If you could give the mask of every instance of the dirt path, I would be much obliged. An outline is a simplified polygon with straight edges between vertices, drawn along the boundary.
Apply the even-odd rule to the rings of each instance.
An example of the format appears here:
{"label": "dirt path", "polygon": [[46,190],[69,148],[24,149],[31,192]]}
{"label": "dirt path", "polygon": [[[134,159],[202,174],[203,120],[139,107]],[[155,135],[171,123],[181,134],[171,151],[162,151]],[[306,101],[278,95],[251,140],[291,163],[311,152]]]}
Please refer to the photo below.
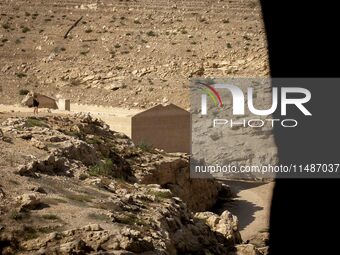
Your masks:
{"label": "dirt path", "polygon": [[235,200],[226,204],[223,209],[227,209],[228,210],[238,217],[240,230],[243,240],[249,240],[253,236],[260,232],[265,231],[269,228],[269,223],[270,209],[272,194],[274,186],[274,182],[268,183],[256,183],[252,182],[232,181],[226,181],[226,184],[230,185],[233,192],[236,196]]}
{"label": "dirt path", "polygon": [[[112,130],[124,133],[130,137],[131,137],[131,118],[136,114],[142,111],[138,109],[131,109],[112,107],[106,107],[91,105],[85,105],[71,104],[71,112],[66,111],[52,110],[53,113],[66,114],[73,114],[79,112],[91,113],[93,115],[100,118],[104,121],[110,126]],[[24,107],[17,105],[0,105],[0,112],[8,112],[12,111],[26,113],[32,113],[33,110],[30,108]],[[43,113],[47,113],[47,109],[41,109],[40,111],[43,115]]]}

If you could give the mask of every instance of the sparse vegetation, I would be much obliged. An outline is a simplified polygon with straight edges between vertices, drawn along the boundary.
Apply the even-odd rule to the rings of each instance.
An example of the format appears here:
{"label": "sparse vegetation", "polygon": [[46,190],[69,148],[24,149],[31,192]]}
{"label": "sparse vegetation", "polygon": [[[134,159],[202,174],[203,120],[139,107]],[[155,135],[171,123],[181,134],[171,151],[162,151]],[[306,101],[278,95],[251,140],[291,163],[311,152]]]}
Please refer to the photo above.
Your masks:
{"label": "sparse vegetation", "polygon": [[103,142],[99,137],[95,136],[94,137],[88,138],[86,138],[86,142],[90,144],[102,144]]}
{"label": "sparse vegetation", "polygon": [[160,200],[164,199],[168,199],[172,197],[171,193],[163,191],[151,191],[152,196],[153,195]]}
{"label": "sparse vegetation", "polygon": [[112,171],[113,165],[113,163],[111,159],[107,158],[105,159],[96,165],[92,166],[89,170],[89,174],[92,176],[112,176],[113,174],[113,169]]}
{"label": "sparse vegetation", "polygon": [[12,211],[10,214],[10,218],[17,221],[22,220],[25,218],[28,218],[29,216],[29,214],[25,212]]}
{"label": "sparse vegetation", "polygon": [[83,173],[79,175],[79,179],[82,180],[86,180],[89,176],[86,174]]}
{"label": "sparse vegetation", "polygon": [[110,221],[111,219],[110,220],[109,216],[102,214],[93,213],[89,213],[88,216],[88,218],[99,221]]}
{"label": "sparse vegetation", "polygon": [[87,195],[71,194],[67,194],[65,197],[70,200],[76,201],[79,202],[91,202],[93,198],[91,196]]}
{"label": "sparse vegetation", "polygon": [[22,78],[26,77],[28,76],[24,73],[20,72],[19,73],[15,73],[16,76],[21,79]]}
{"label": "sparse vegetation", "polygon": [[29,90],[25,89],[20,89],[19,91],[19,95],[27,95],[29,92]]}
{"label": "sparse vegetation", "polygon": [[60,219],[57,215],[51,214],[45,214],[41,216],[43,219],[50,220],[59,220]]}
{"label": "sparse vegetation", "polygon": [[269,229],[267,228],[262,228],[264,229],[260,229],[259,232],[260,233],[268,233],[269,231]]}
{"label": "sparse vegetation", "polygon": [[157,36],[155,35],[157,34],[153,31],[151,30],[146,33],[146,34],[151,37]]}
{"label": "sparse vegetation", "polygon": [[38,233],[37,230],[30,226],[26,226],[26,224],[23,228],[23,234],[22,232],[24,239],[29,240],[34,239],[38,237]]}
{"label": "sparse vegetation", "polygon": [[138,146],[141,150],[148,152],[152,152],[154,149],[152,145],[145,143],[147,142],[142,141]]}
{"label": "sparse vegetation", "polygon": [[89,28],[85,30],[85,33],[89,33],[93,32],[93,30]]}
{"label": "sparse vegetation", "polygon": [[81,51],[80,54],[86,56],[89,52],[90,51]]}
{"label": "sparse vegetation", "polygon": [[204,17],[200,17],[199,20],[199,22],[206,22],[206,19]]}
{"label": "sparse vegetation", "polygon": [[43,203],[51,205],[56,205],[60,203],[67,203],[67,201],[61,198],[45,198],[43,201]]}
{"label": "sparse vegetation", "polygon": [[23,33],[26,33],[30,31],[30,28],[26,27],[23,27],[22,30]]}
{"label": "sparse vegetation", "polygon": [[26,121],[26,127],[49,127],[47,123],[44,121],[40,119],[33,117],[28,117]]}
{"label": "sparse vegetation", "polygon": [[15,180],[10,179],[12,180],[9,180],[9,183],[16,185],[17,185],[21,184],[17,181]]}
{"label": "sparse vegetation", "polygon": [[8,29],[10,29],[10,25],[7,23],[3,24],[2,23],[2,27],[7,30]]}
{"label": "sparse vegetation", "polygon": [[116,217],[115,216],[115,221],[118,223],[129,225],[133,225],[134,224],[136,219],[135,218],[134,216],[130,215],[121,215]]}
{"label": "sparse vegetation", "polygon": [[81,133],[77,131],[70,131],[67,130],[63,131],[63,133],[69,136],[78,137],[76,138],[81,138]]}

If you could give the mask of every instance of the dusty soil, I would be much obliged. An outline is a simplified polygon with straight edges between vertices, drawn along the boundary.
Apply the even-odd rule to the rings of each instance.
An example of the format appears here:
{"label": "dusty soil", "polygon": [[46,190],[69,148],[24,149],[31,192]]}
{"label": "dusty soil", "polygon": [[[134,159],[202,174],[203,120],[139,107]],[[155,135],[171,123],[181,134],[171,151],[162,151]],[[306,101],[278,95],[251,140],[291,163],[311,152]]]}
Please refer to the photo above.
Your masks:
{"label": "dusty soil", "polygon": [[[204,211],[217,201],[222,185],[214,180],[203,179],[190,180],[188,157],[183,154],[170,154],[154,149],[148,149],[134,146],[130,139],[122,134],[111,131],[105,123],[87,114],[70,115],[50,113],[42,114],[38,117],[27,117],[28,113],[0,113],[0,233],[0,254],[90,254],[98,252],[118,254],[226,254],[229,248],[234,250],[242,242],[238,229],[236,217],[227,211],[219,215],[209,212],[196,219],[193,211]],[[222,226],[208,225],[215,219],[223,222]],[[206,191],[201,195],[200,190]]]}
{"label": "dusty soil", "polygon": [[[73,114],[81,112],[86,113],[91,113],[91,115],[95,116],[103,120],[109,125],[111,129],[117,132],[122,132],[131,138],[131,117],[140,112],[142,110],[134,109],[130,109],[115,107],[109,107],[89,105],[85,105],[71,104],[71,112],[55,110],[51,110],[50,112],[56,114]],[[24,116],[29,116],[33,115],[33,109],[16,105],[0,105],[0,112],[15,112]],[[40,109],[40,114],[47,114],[49,113],[47,109]]]}
{"label": "dusty soil", "polygon": [[[169,101],[185,108],[189,107],[188,94],[188,79],[195,76],[217,77],[222,76],[268,76],[267,51],[259,4],[256,0],[204,1],[150,0],[128,1],[117,0],[87,1],[57,1],[47,0],[42,2],[38,0],[26,1],[0,1],[0,60],[2,64],[0,70],[0,93],[2,103],[9,104],[18,103],[22,96],[18,95],[22,89],[34,90],[50,96],[61,95],[70,99],[75,103],[107,105],[111,106],[147,108],[156,104]],[[79,17],[83,18],[64,40],[65,33]]]}
{"label": "dusty soil", "polygon": [[[33,90],[52,97],[60,96],[71,99],[72,103],[109,106],[115,108],[101,108],[96,106],[72,105],[73,111],[90,112],[102,118],[115,130],[129,134],[130,120],[131,116],[142,109],[161,103],[172,102],[184,108],[189,108],[188,79],[197,76],[213,77],[226,76],[267,76],[269,72],[265,36],[258,2],[253,0],[207,1],[147,0],[132,1],[122,0],[82,1],[78,0],[70,1],[12,1],[0,1],[0,95],[2,104],[18,104],[23,97],[25,90]],[[269,199],[273,184],[259,186],[252,184],[232,183],[232,187],[239,196],[229,209],[239,217],[244,239],[267,227],[269,210]],[[24,178],[13,180],[13,175],[6,170],[32,159],[24,155],[43,157],[44,151],[29,147],[18,139],[17,147],[3,146],[6,157],[1,160],[7,164],[2,166],[2,178],[10,183],[14,196],[29,191],[31,183],[27,183]],[[64,185],[65,180],[61,179],[50,184],[46,183],[48,191],[52,193],[59,186],[69,189],[76,189],[78,180],[69,187]],[[31,110],[0,106],[0,112],[10,110],[23,111],[14,115],[26,117],[31,115]],[[82,19],[65,40],[64,35],[71,25],[82,16]],[[0,113],[0,122],[12,115],[8,113]],[[64,215],[66,222],[73,223],[78,227],[74,218],[68,218]],[[79,224],[89,216],[80,214]],[[79,190],[84,193],[93,192],[85,187]],[[74,208],[74,215],[80,210],[77,204]],[[101,191],[97,194],[99,198],[106,195]],[[63,203],[58,203],[52,206],[57,209]],[[22,189],[14,187],[23,182]],[[18,162],[17,155],[23,155]],[[43,208],[48,213],[50,208]],[[132,107],[136,110],[125,110]]]}
{"label": "dusty soil", "polygon": [[232,191],[235,195],[235,199],[231,202],[226,203],[222,210],[226,209],[238,216],[239,222],[240,232],[244,241],[248,240],[252,238],[260,233],[268,232],[269,226],[269,220],[272,194],[274,186],[274,182],[266,183],[255,182],[237,181],[225,181],[226,184],[230,185]]}
{"label": "dusty soil", "polygon": [[[274,183],[264,183],[252,182],[232,181],[225,181],[225,183],[229,185],[236,196],[232,202],[229,201],[220,211],[220,214],[224,209],[228,210],[238,217],[240,226],[240,230],[243,240],[247,240],[250,239],[259,233],[268,231],[269,227],[269,219],[271,199]],[[88,105],[71,105],[72,112],[53,111],[53,113],[48,113],[46,109],[41,109],[41,114],[45,116],[58,114],[62,115],[69,114],[74,114],[78,112],[88,112],[100,118],[110,125],[110,129],[120,132],[122,132],[129,136],[131,131],[131,117],[141,110],[134,109],[130,110],[126,109],[109,107],[100,107]],[[14,115],[9,111],[15,111],[15,116],[21,116],[23,117],[32,116],[32,109],[18,106],[0,105],[0,122]],[[10,161],[14,160],[12,157]]]}

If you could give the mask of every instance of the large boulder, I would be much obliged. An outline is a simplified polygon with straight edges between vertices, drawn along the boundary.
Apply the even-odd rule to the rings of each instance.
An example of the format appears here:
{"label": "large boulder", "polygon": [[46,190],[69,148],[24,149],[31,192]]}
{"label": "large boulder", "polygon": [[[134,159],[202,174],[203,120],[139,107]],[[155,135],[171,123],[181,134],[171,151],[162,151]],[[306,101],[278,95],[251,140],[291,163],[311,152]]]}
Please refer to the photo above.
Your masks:
{"label": "large boulder", "polygon": [[196,212],[195,217],[202,220],[214,231],[220,234],[229,241],[234,244],[238,244],[242,243],[242,239],[238,228],[238,221],[237,217],[233,215],[228,211],[226,209],[220,216],[214,213],[210,212],[203,212],[197,213]]}
{"label": "large boulder", "polygon": [[254,245],[250,244],[243,244],[235,246],[235,250],[228,254],[230,255],[262,255],[259,251]]}
{"label": "large boulder", "polygon": [[20,210],[31,209],[35,209],[39,206],[41,202],[39,196],[33,193],[27,193],[29,194],[24,194],[17,197],[16,200],[19,204],[20,206]]}

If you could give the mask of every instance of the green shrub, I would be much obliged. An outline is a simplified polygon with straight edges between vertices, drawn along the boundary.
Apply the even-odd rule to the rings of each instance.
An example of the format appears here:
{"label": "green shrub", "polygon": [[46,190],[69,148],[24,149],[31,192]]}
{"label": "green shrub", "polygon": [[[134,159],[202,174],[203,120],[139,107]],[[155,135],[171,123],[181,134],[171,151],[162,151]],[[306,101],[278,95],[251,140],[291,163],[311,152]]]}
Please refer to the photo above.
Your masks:
{"label": "green shrub", "polygon": [[109,216],[102,214],[93,213],[89,213],[88,216],[88,218],[99,221],[109,221],[111,220]]}
{"label": "green shrub", "polygon": [[53,205],[57,205],[61,203],[67,203],[67,201],[61,198],[45,198],[44,200],[43,198],[43,202],[44,204]]}
{"label": "green shrub", "polygon": [[19,95],[27,95],[29,92],[29,90],[25,89],[20,89],[19,91]]}
{"label": "green shrub", "polygon": [[41,218],[48,220],[59,220],[60,219],[57,215],[51,214],[46,214],[41,216],[43,217]]}
{"label": "green shrub", "polygon": [[172,197],[171,193],[164,191],[165,192],[161,191],[152,191],[151,194],[155,196],[157,198],[161,200],[164,199],[168,199]]}
{"label": "green shrub", "polygon": [[29,127],[49,127],[44,121],[34,117],[29,117],[26,121],[26,125],[24,126]]}
{"label": "green shrub", "polygon": [[27,27],[23,27],[22,30],[23,33],[26,33],[30,31],[31,30]]}
{"label": "green shrub", "polygon": [[64,130],[66,131],[61,131],[66,135],[71,136],[79,138],[81,138],[81,136],[82,136],[80,132],[76,131],[72,131]]}
{"label": "green shrub", "polygon": [[87,143],[92,144],[102,144],[102,140],[98,137],[94,136],[93,138],[87,138],[86,141]]}
{"label": "green shrub", "polygon": [[15,73],[16,76],[21,79],[22,78],[26,77],[27,75],[24,73],[18,72],[20,73]]}
{"label": "green shrub", "polygon": [[20,212],[14,211],[12,211],[10,215],[10,218],[17,221],[20,220],[22,220],[24,218],[25,214]]}
{"label": "green shrub", "polygon": [[105,159],[96,165],[92,166],[89,170],[89,174],[92,176],[111,176],[113,175],[113,171],[112,169],[113,167],[113,163],[111,159],[107,158],[108,159]]}
{"label": "green shrub", "polygon": [[69,194],[67,194],[66,197],[67,198],[70,200],[76,201],[79,202],[90,202],[92,201],[92,197],[87,195],[70,194]]}
{"label": "green shrub", "polygon": [[147,142],[141,141],[139,145],[137,146],[142,150],[148,152],[152,152],[154,149],[152,145],[145,143]]}
{"label": "green shrub", "polygon": [[146,34],[149,36],[156,36],[156,33],[155,32],[151,30],[152,31],[148,31]]}
{"label": "green shrub", "polygon": [[86,180],[89,176],[86,174],[83,173],[79,175],[79,180]]}
{"label": "green shrub", "polygon": [[9,29],[10,27],[11,26],[7,23],[3,24],[2,23],[2,27],[5,29]]}
{"label": "green shrub", "polygon": [[30,226],[24,226],[23,229],[23,236],[25,240],[29,240],[34,239],[38,237],[38,233],[37,230]]}

